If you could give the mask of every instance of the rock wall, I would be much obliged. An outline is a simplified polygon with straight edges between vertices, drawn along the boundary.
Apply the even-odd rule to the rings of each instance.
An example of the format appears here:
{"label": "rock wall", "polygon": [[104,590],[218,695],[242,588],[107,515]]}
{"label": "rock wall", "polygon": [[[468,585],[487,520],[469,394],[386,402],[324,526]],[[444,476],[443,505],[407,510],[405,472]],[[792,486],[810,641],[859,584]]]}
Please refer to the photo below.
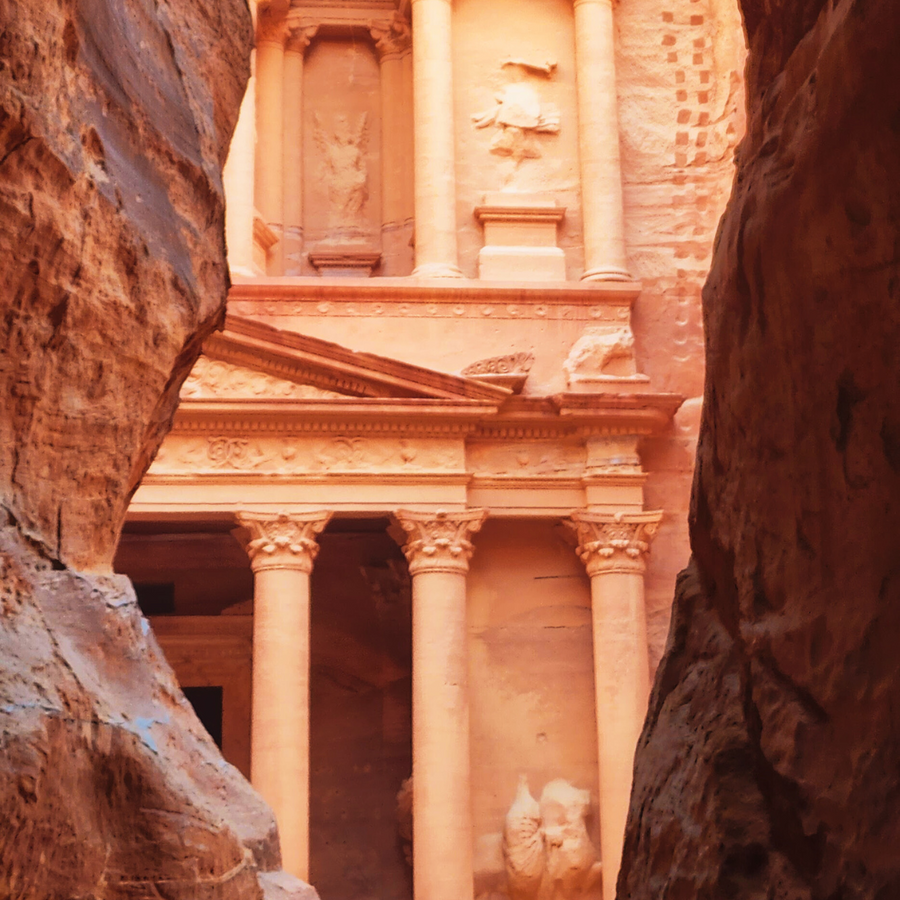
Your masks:
{"label": "rock wall", "polygon": [[182,698],[124,579],[106,575],[129,498],[168,427],[183,382],[205,337],[219,322],[227,289],[221,170],[249,71],[250,15],[243,0],[0,0],[0,397],[0,670],[0,895],[7,897],[207,898],[298,896],[308,889],[281,873],[273,816],[234,770],[225,764]]}
{"label": "rock wall", "polygon": [[900,552],[900,260],[897,237],[900,220],[900,108],[900,8],[890,0],[742,0],[751,53],[748,68],[748,134],[739,150],[737,183],[720,230],[704,301],[707,347],[705,399],[690,519],[693,562],[679,580],[670,633],[636,758],[635,781],[618,896],[631,899],[762,898],[769,900],[886,900],[900,895],[900,817],[897,812],[900,759]]}

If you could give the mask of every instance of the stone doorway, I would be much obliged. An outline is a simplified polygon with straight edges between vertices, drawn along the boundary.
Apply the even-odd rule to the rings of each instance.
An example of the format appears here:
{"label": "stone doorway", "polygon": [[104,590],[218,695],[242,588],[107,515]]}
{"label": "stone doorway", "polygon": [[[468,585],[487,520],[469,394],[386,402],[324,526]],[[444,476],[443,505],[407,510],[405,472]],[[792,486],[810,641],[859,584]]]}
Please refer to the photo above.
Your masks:
{"label": "stone doorway", "polygon": [[310,844],[310,880],[324,900],[409,900],[412,896],[412,870],[398,831],[397,793],[412,767],[411,684],[411,593],[407,564],[397,544],[388,533],[389,519],[334,519],[319,539],[320,548],[311,581]]}

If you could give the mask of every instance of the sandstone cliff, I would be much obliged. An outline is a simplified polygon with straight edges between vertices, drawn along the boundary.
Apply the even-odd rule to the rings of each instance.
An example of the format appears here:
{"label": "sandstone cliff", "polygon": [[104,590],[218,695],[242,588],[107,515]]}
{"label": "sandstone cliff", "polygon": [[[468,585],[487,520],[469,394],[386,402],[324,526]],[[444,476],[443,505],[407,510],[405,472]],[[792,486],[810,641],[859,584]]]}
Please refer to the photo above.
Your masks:
{"label": "sandstone cliff", "polygon": [[169,425],[182,379],[223,310],[227,281],[224,252],[221,170],[247,77],[252,31],[244,0],[0,0],[0,397],[0,733],[0,897],[247,897],[300,895],[309,889],[281,874],[273,816],[234,770],[225,764],[185,703],[123,579],[106,575],[129,498]]}
{"label": "sandstone cliff", "polygon": [[704,299],[708,354],[705,399],[690,522],[694,561],[679,581],[668,646],[659,670],[636,760],[636,776],[618,895],[634,900],[749,898],[839,900],[900,898],[900,817],[897,806],[900,765],[900,559],[900,167],[900,8],[891,0],[742,0],[750,47],[748,74],[748,135],[739,151],[737,183],[721,228]]}

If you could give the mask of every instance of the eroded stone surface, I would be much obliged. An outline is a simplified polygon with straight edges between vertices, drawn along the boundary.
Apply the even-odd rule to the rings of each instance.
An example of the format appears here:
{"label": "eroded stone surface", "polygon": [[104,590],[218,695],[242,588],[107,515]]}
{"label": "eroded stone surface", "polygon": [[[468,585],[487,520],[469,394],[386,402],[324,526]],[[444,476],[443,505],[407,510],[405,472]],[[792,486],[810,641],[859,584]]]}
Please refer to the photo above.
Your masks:
{"label": "eroded stone surface", "polygon": [[9,400],[0,421],[0,499],[26,532],[53,556],[80,569],[106,569],[130,495],[167,429],[183,379],[221,313],[227,284],[224,250],[221,171],[248,72],[248,51],[252,38],[246,5],[240,1],[199,3],[96,0],[68,0],[28,4],[0,1],[0,223],[0,309],[0,393]]}
{"label": "eroded stone surface", "polygon": [[752,55],[748,69],[749,133],[740,151],[737,185],[722,226],[705,300],[708,349],[706,391],[691,516],[694,563],[680,578],[667,650],[658,674],[640,746],[618,895],[632,900],[714,898],[888,898],[900,895],[900,818],[896,813],[896,774],[900,760],[896,696],[900,665],[895,646],[900,620],[900,579],[896,538],[900,524],[900,381],[897,226],[900,215],[900,61],[895,48],[900,10],[888,0],[798,3],[743,1]]}
{"label": "eroded stone surface", "polygon": [[127,579],[106,575],[129,497],[168,427],[182,382],[224,307],[226,280],[221,169],[248,72],[250,16],[242,0],[61,0],[31,4],[0,0],[0,394],[7,400],[0,411],[0,758],[0,895],[29,897],[198,898],[315,897],[313,890],[279,872],[280,859],[273,815],[218,752],[189,708],[139,611]]}

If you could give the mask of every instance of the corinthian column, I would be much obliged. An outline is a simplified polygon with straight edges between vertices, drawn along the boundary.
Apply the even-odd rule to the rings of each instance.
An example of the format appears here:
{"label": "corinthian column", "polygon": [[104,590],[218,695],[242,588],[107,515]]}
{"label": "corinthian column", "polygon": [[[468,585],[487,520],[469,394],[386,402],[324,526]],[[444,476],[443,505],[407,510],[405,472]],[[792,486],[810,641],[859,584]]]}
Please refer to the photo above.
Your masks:
{"label": "corinthian column", "polygon": [[458,265],[457,245],[454,134],[452,59],[452,8],[450,0],[412,0],[414,95],[415,258],[416,262],[415,275],[437,277],[462,277]]}
{"label": "corinthian column", "polygon": [[309,877],[309,741],[310,595],[309,578],[318,549],[315,538],[324,528],[332,514],[324,512],[301,514],[237,514],[238,523],[251,532],[247,550],[255,578],[254,603],[251,750],[251,782],[275,812],[279,829],[284,869],[306,881]]}
{"label": "corinthian column", "polygon": [[283,100],[284,104],[283,113],[283,275],[299,275],[302,269],[303,231],[303,140],[302,121],[303,99],[303,72],[305,51],[318,30],[318,26],[291,28],[286,37],[283,67],[284,77]]}
{"label": "corinthian column", "polygon": [[487,514],[483,509],[460,512],[424,514],[398,510],[396,518],[408,537],[404,549],[412,579],[413,625],[413,857],[414,897],[418,900],[473,900],[473,857],[470,788],[469,714],[466,609],[466,578],[473,549],[469,537],[480,528]]}
{"label": "corinthian column", "polygon": [[598,737],[599,803],[604,900],[614,900],[631,790],[634,753],[646,713],[649,685],[649,668],[644,593],[645,558],[661,517],[661,512],[610,514],[575,512],[567,523],[577,534],[579,555],[591,580],[596,712]]}
{"label": "corinthian column", "polygon": [[613,0],[574,0],[579,124],[579,134],[585,262],[584,280],[609,281],[629,280],[625,246],[623,201],[621,175],[615,63]]}
{"label": "corinthian column", "polygon": [[284,179],[284,64],[286,29],[284,17],[268,6],[259,11],[256,56],[256,85],[257,141],[255,165],[256,183],[256,205],[265,223],[279,239],[279,244],[273,248],[268,275],[283,275]]}

